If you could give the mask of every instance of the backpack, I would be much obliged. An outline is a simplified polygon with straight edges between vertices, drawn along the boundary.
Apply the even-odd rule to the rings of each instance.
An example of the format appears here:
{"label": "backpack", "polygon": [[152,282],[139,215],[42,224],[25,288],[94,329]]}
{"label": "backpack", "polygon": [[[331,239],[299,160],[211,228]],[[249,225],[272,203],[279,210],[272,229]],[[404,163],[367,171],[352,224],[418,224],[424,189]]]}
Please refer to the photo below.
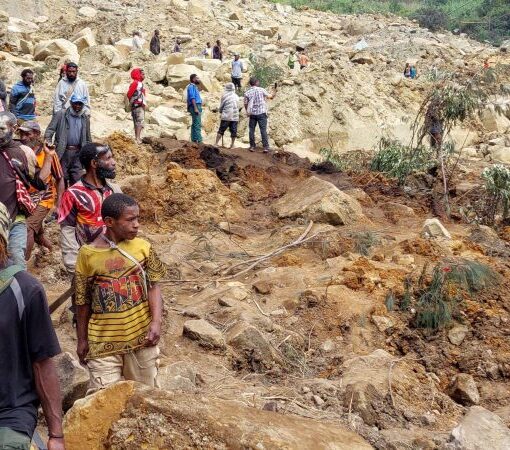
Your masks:
{"label": "backpack", "polygon": [[25,304],[21,288],[18,282],[14,276],[19,272],[23,271],[25,269],[18,265],[13,265],[8,267],[7,267],[0,271],[0,294],[8,288],[12,290],[17,302],[18,312],[19,319],[21,320],[25,307]]}

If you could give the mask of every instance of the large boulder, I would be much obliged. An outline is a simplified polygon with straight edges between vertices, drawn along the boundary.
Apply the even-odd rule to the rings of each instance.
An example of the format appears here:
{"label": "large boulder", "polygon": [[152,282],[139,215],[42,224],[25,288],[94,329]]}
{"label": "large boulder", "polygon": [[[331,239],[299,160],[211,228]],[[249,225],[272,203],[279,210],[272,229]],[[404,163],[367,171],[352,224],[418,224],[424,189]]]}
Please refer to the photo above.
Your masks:
{"label": "large boulder", "polygon": [[79,32],[71,38],[71,42],[75,44],[77,48],[80,53],[87,48],[97,45],[96,44],[95,34],[90,27],[86,27]]}
{"label": "large boulder", "polygon": [[489,152],[491,157],[494,161],[506,164],[510,164],[510,147],[508,147],[501,145],[495,145],[489,147]]}
{"label": "large boulder", "polygon": [[344,225],[366,220],[361,207],[358,201],[338,189],[331,183],[316,177],[312,176],[289,191],[274,203],[273,210],[280,218],[291,217],[289,218],[303,217],[318,222],[329,223],[333,225]]}
{"label": "large boulder", "polygon": [[215,72],[222,64],[221,60],[213,59],[209,59],[198,57],[192,57],[190,58],[186,58],[185,62],[186,64],[195,66],[201,70],[209,72]]}
{"label": "large boulder", "polygon": [[204,319],[199,319],[197,320],[189,320],[184,323],[183,330],[183,335],[193,340],[197,341],[202,346],[206,348],[217,348],[221,349],[225,347],[225,341],[221,332]]}
{"label": "large boulder", "polygon": [[188,121],[188,115],[176,109],[169,106],[164,105],[160,105],[151,111],[150,123],[152,123],[172,130],[176,130],[185,127]]}
{"label": "large boulder", "polygon": [[54,358],[62,394],[62,406],[64,411],[66,411],[72,407],[75,401],[84,397],[87,391],[90,377],[87,370],[68,352],[64,352]]}
{"label": "large boulder", "polygon": [[178,52],[176,53],[172,53],[168,56],[166,61],[167,65],[171,65],[184,64],[185,62],[185,56],[182,52]]}
{"label": "large boulder", "polygon": [[167,63],[163,61],[164,62],[157,62],[147,65],[145,69],[145,72],[149,79],[154,82],[160,82],[166,79]]}
{"label": "large boulder", "polygon": [[278,29],[278,25],[276,24],[270,25],[272,24],[266,24],[262,25],[256,25],[251,28],[251,32],[254,33],[264,36],[268,37],[272,37],[277,33]]}
{"label": "large boulder", "polygon": [[183,89],[190,83],[190,75],[194,74],[198,75],[201,81],[201,89],[206,92],[218,92],[221,88],[218,82],[211,77],[211,75],[206,72],[202,71],[195,66],[186,64],[178,64],[174,65],[169,65],[166,76],[169,85],[176,89]]}
{"label": "large boulder", "polygon": [[65,39],[59,38],[60,39],[46,40],[36,44],[34,51],[34,59],[37,61],[43,61],[49,56],[62,58],[63,57],[67,57],[74,62],[78,62],[79,59],[77,46],[73,43]]}
{"label": "large boulder", "polygon": [[28,35],[38,31],[39,27],[36,23],[25,20],[15,17],[10,16],[8,23],[8,31],[12,33],[18,33]]}
{"label": "large boulder", "polygon": [[158,449],[189,448],[239,448],[262,449],[290,448],[298,450],[312,449],[323,450],[368,450],[372,448],[363,438],[337,423],[333,426],[327,422],[263,410],[246,406],[240,402],[204,397],[203,393],[191,393],[167,392],[125,380],[96,393],[77,403],[66,415],[64,429],[67,447],[73,449],[99,450],[105,448],[151,448]]}
{"label": "large boulder", "polygon": [[422,229],[422,233],[424,237],[431,238],[440,238],[451,239],[451,235],[448,231],[437,218],[431,218],[426,220],[424,224]]}
{"label": "large boulder", "polygon": [[190,0],[188,3],[188,14],[193,17],[206,17],[212,15],[212,8],[210,0]]}
{"label": "large boulder", "polygon": [[472,376],[461,372],[454,377],[447,390],[448,395],[458,403],[466,406],[470,406],[478,404],[480,400],[480,397],[477,386]]}
{"label": "large boulder", "polygon": [[499,416],[479,406],[472,406],[466,415],[462,419],[457,427],[452,430],[451,435],[451,442],[455,445],[455,449],[468,450],[480,450],[484,449],[497,450],[508,450],[510,447],[510,430]]}
{"label": "large boulder", "polygon": [[78,10],[78,14],[84,17],[90,18],[94,18],[97,14],[97,10],[94,9],[94,8],[87,6],[83,6]]}
{"label": "large boulder", "polygon": [[84,49],[80,56],[80,65],[81,69],[88,72],[97,71],[101,71],[104,67],[119,68],[125,64],[124,59],[118,50],[114,46],[108,45],[98,45]]}

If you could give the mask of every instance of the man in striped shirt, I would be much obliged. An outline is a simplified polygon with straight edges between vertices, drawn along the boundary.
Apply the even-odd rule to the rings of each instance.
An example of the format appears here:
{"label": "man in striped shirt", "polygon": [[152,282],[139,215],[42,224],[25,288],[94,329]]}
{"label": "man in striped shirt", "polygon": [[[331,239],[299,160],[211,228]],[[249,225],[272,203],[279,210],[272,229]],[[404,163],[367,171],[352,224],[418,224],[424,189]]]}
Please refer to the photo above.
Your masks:
{"label": "man in striped shirt", "polygon": [[237,136],[237,130],[239,119],[239,98],[235,92],[235,88],[234,83],[227,83],[225,86],[225,91],[221,98],[219,110],[221,117],[220,127],[217,133],[216,144],[217,146],[228,127],[231,137],[231,142],[230,149],[234,146],[235,139]]}
{"label": "man in striped shirt", "polygon": [[267,133],[267,108],[266,99],[273,99],[276,93],[276,86],[274,91],[271,95],[266,89],[259,87],[259,80],[253,77],[249,79],[250,88],[244,93],[244,105],[249,117],[249,131],[250,151],[255,151],[255,129],[258,123],[260,130],[263,147],[265,153],[269,152],[269,141]]}
{"label": "man in striped shirt", "polygon": [[159,352],[157,345],[161,335],[162,305],[161,292],[158,283],[165,275],[165,268],[150,243],[137,237],[139,222],[139,207],[134,199],[124,194],[117,193],[109,196],[102,204],[101,213],[107,230],[92,242],[81,247],[76,265],[75,286],[77,313],[77,353],[82,363],[86,363],[90,372],[90,391],[100,389],[124,379],[142,382],[152,387],[157,386],[157,364]]}

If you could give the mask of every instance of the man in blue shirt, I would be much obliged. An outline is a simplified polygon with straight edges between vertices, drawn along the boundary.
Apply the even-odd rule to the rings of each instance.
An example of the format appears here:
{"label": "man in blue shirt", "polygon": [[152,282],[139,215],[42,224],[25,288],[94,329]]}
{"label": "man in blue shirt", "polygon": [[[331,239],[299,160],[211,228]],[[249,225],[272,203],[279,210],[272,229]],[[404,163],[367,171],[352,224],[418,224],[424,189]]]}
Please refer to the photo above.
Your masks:
{"label": "man in blue shirt", "polygon": [[199,77],[195,74],[190,75],[190,83],[187,87],[187,105],[188,111],[191,115],[192,119],[191,136],[191,142],[201,143],[203,141],[201,133],[201,121],[202,105],[202,101],[198,87],[200,83]]}
{"label": "man in blue shirt", "polygon": [[32,121],[36,119],[35,108],[36,101],[33,89],[34,73],[31,69],[24,69],[21,73],[22,80],[18,82],[12,87],[10,96],[9,107],[9,111],[15,115],[19,123],[27,121]]}

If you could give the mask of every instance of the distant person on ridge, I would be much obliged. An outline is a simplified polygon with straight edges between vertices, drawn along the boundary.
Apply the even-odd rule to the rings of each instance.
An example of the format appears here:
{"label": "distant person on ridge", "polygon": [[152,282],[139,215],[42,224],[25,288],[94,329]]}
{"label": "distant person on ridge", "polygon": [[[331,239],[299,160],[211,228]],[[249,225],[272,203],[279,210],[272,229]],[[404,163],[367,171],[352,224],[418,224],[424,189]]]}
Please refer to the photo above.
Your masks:
{"label": "distant person on ridge", "polygon": [[65,67],[65,77],[60,80],[57,85],[54,93],[53,102],[53,114],[55,115],[57,112],[70,106],[70,100],[73,94],[82,99],[86,99],[86,103],[84,105],[85,114],[90,115],[90,98],[87,84],[82,79],[78,77],[78,65],[73,62],[68,62]]}
{"label": "distant person on ridge", "polygon": [[301,70],[305,69],[309,64],[309,59],[305,52],[305,50],[302,50],[299,55],[298,60],[300,67]]}
{"label": "distant person on ridge", "polygon": [[190,82],[187,87],[186,91],[187,101],[187,108],[192,117],[191,136],[191,142],[201,143],[203,141],[201,131],[202,99],[198,87],[200,84],[199,76],[193,73],[190,77]]}
{"label": "distant person on ridge", "polygon": [[253,152],[256,150],[255,135],[255,129],[258,123],[260,130],[264,152],[266,153],[270,151],[267,130],[268,117],[267,113],[268,111],[266,101],[267,98],[272,99],[276,94],[276,85],[275,87],[275,91],[270,95],[266,89],[259,87],[259,82],[254,76],[249,80],[250,88],[244,93],[244,105],[249,117],[249,135],[250,145],[249,150]]}
{"label": "distant person on ridge", "polygon": [[202,56],[207,59],[211,59],[212,57],[212,50],[210,42],[206,42],[206,47],[202,50],[201,55]]}
{"label": "distant person on ridge", "polygon": [[409,78],[411,78],[411,65],[408,63],[406,63],[404,70],[404,77]]}
{"label": "distant person on ridge", "polygon": [[218,40],[217,39],[216,44],[213,48],[212,53],[212,57],[213,59],[217,59],[221,61],[223,60],[223,53],[220,40]]}
{"label": "distant person on ridge", "polygon": [[127,94],[130,104],[132,117],[134,125],[135,137],[137,143],[141,143],[141,133],[144,127],[144,122],[146,103],[146,93],[143,81],[145,78],[144,72],[141,68],[136,68],[131,71],[131,77],[133,81],[129,87]]}
{"label": "distant person on ridge", "polygon": [[235,87],[236,91],[241,91],[242,73],[244,68],[242,63],[240,59],[240,56],[237,52],[234,56],[234,60],[232,62],[231,76],[231,80]]}
{"label": "distant person on ridge", "polygon": [[239,98],[235,92],[235,87],[233,83],[227,83],[225,86],[225,90],[222,96],[219,109],[221,116],[221,121],[219,129],[217,133],[216,142],[216,146],[222,138],[227,128],[230,130],[231,142],[230,148],[234,147],[234,143],[237,136],[237,131],[239,119]]}
{"label": "distant person on ridge", "polygon": [[178,53],[182,52],[181,44],[181,40],[178,38],[177,37],[175,44],[173,48],[173,53]]}
{"label": "distant person on ridge", "polygon": [[24,69],[21,73],[21,81],[17,82],[11,89],[9,104],[9,111],[15,115],[18,121],[18,126],[25,121],[30,121],[35,120],[36,116],[35,109],[36,105],[36,101],[33,87],[34,79],[34,72],[30,69]]}
{"label": "distant person on ridge", "polygon": [[289,69],[293,70],[297,61],[297,58],[295,54],[295,51],[291,50],[289,56],[287,64],[289,68]]}
{"label": "distant person on ridge", "polygon": [[144,40],[142,39],[141,32],[139,31],[134,31],[133,34],[132,44],[132,48],[134,52],[138,52],[143,50],[143,46]]}
{"label": "distant person on ridge", "polygon": [[160,30],[156,29],[152,38],[151,37],[150,46],[150,51],[155,55],[159,55],[161,51],[160,40]]}

